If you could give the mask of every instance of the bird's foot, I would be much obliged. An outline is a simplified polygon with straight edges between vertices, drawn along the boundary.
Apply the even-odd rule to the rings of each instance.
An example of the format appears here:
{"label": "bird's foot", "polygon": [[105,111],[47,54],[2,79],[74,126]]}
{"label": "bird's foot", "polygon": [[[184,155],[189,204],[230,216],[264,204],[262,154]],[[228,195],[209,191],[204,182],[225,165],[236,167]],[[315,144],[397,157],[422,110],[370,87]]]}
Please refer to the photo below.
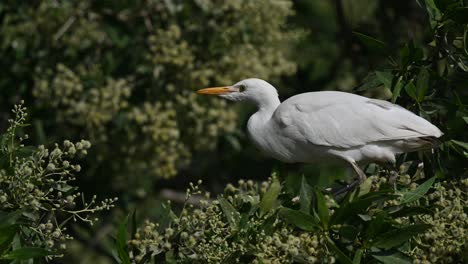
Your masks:
{"label": "bird's foot", "polygon": [[342,187],[333,188],[329,189],[330,193],[335,197],[341,196],[341,195],[345,194],[345,195],[349,192],[354,190],[360,184],[360,180],[355,180],[353,182]]}

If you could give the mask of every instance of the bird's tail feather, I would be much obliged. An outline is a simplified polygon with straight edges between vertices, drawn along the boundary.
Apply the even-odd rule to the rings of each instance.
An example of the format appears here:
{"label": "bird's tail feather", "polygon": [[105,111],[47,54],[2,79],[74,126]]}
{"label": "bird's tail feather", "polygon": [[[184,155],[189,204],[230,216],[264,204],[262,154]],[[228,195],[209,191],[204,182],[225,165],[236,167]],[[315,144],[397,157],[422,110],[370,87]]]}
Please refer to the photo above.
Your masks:
{"label": "bird's tail feather", "polygon": [[425,149],[431,149],[436,148],[443,143],[442,142],[442,141],[436,137],[430,136],[427,136],[423,137],[413,138],[405,140],[403,144],[405,149],[412,151],[420,150]]}

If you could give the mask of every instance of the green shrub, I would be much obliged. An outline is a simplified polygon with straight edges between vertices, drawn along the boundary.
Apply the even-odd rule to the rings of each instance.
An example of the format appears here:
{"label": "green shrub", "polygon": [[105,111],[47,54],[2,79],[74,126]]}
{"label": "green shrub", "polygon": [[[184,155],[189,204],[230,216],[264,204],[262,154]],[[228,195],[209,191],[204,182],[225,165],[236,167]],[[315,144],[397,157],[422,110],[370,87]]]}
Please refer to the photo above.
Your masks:
{"label": "green shrub", "polygon": [[396,52],[392,52],[384,42],[359,33],[356,34],[361,43],[369,49],[388,56],[387,64],[369,74],[361,86],[355,89],[360,92],[371,92],[377,89],[382,88],[389,92],[391,101],[401,105],[436,124],[445,134],[445,141],[440,150],[432,157],[427,156],[417,158],[424,161],[426,173],[431,170],[443,173],[449,178],[454,177],[465,177],[467,170],[466,163],[468,144],[464,143],[468,141],[466,130],[468,111],[465,104],[468,98],[465,88],[468,84],[468,52],[466,48],[468,44],[466,29],[468,25],[466,18],[467,4],[462,1],[428,1],[418,1],[426,11],[429,24],[424,31],[424,35],[417,43],[415,39],[410,39]]}
{"label": "green shrub", "polygon": [[[355,32],[351,36],[355,43],[371,53],[388,59],[386,64],[371,72],[355,91],[368,94],[379,93],[415,112],[439,126],[446,134],[441,148],[430,152],[399,156],[397,165],[402,168],[395,184],[391,184],[381,170],[368,170],[375,173],[356,191],[341,199],[334,199],[325,195],[319,190],[312,189],[306,180],[302,180],[296,189],[288,185],[288,180],[282,185],[276,179],[260,185],[250,181],[241,181],[237,187],[228,185],[224,194],[215,199],[203,201],[197,206],[186,204],[179,214],[175,214],[168,204],[160,210],[161,217],[155,222],[148,221],[127,240],[117,242],[122,262],[147,263],[153,258],[158,262],[179,263],[314,263],[383,263],[466,263],[467,196],[466,161],[468,149],[466,129],[468,113],[466,107],[466,91],[468,68],[466,4],[462,1],[417,1],[427,11],[428,25],[416,39],[411,39],[398,49],[370,36]],[[187,199],[200,190],[194,186],[189,190]],[[411,162],[404,162],[408,157]]]}
{"label": "green shrub", "polygon": [[[281,75],[295,73],[295,63],[288,58],[289,46],[294,44],[299,34],[285,26],[286,19],[292,14],[292,4],[288,1],[135,1],[47,1],[35,3],[8,1],[0,5],[1,28],[0,53],[5,60],[14,63],[5,66],[6,71],[0,73],[0,100],[10,102],[18,97],[29,98],[34,102],[33,123],[47,138],[33,138],[39,141],[61,140],[63,136],[74,139],[89,138],[94,145],[90,160],[101,161],[89,167],[93,170],[112,177],[109,181],[110,191],[127,190],[132,194],[149,192],[156,179],[173,177],[180,169],[188,166],[194,154],[215,148],[220,137],[232,134],[236,129],[236,111],[221,100],[199,100],[193,90],[215,84],[231,84],[252,74],[267,79],[278,79]],[[22,87],[13,93],[10,87]]]}
{"label": "green shrub", "polygon": [[[17,119],[1,140],[0,179],[0,258],[24,258],[60,255],[65,241],[70,238],[67,221],[89,222],[94,220],[89,214],[111,206],[113,199],[100,204],[80,202],[76,184],[85,192],[119,193],[124,207],[110,213],[94,238],[78,227],[76,234],[84,243],[69,251],[70,261],[93,250],[102,256],[112,257],[103,241],[117,216],[137,202],[145,217],[161,215],[137,228],[134,220],[126,220],[132,231],[128,236],[122,223],[117,236],[117,252],[122,263],[147,261],[196,263],[217,262],[312,262],[369,263],[378,262],[453,263],[466,261],[466,205],[468,141],[466,130],[468,119],[467,103],[468,69],[466,1],[452,0],[386,1],[293,1],[244,0],[222,1],[207,0],[123,1],[19,1],[5,0],[0,2],[0,66],[0,128],[11,105],[22,97],[31,105],[32,145],[45,145],[53,148],[22,146],[19,138],[12,141],[13,133],[21,135],[23,118]],[[224,194],[214,199],[206,196],[199,204],[189,205],[190,197],[200,199],[196,186],[191,187],[183,210],[167,204],[156,210],[155,185],[181,188],[179,182],[153,184],[158,180],[179,174],[213,176],[207,188],[215,193],[228,174],[261,178],[270,172],[272,162],[260,162],[252,153],[237,125],[248,111],[229,105],[222,100],[199,98],[191,91],[210,85],[233,83],[253,74],[277,84],[282,96],[320,89],[340,89],[391,100],[424,117],[442,129],[445,134],[444,142],[437,151],[399,156],[398,166],[406,160],[396,186],[391,185],[379,169],[368,169],[374,176],[356,192],[343,199],[334,199],[311,187],[315,174],[281,183],[274,179],[260,184],[251,180],[239,182],[238,186],[228,185]],[[74,175],[81,168],[74,159],[87,156],[81,178],[76,181]],[[311,32],[295,46],[305,27]],[[255,163],[257,171],[239,160]],[[88,149],[89,143],[80,138],[89,138],[94,148]],[[219,164],[214,170],[210,163]]]}
{"label": "green shrub", "polygon": [[468,195],[466,191],[468,188],[468,179],[464,179],[456,182],[448,182],[436,183],[433,193],[429,194],[425,200],[425,204],[434,210],[434,215],[426,215],[418,217],[420,221],[431,225],[431,228],[423,234],[418,236],[415,240],[417,246],[413,249],[410,253],[414,259],[414,263],[461,263],[468,260],[466,252],[467,248],[467,233],[468,221],[466,209],[468,206]]}
{"label": "green shrub", "polygon": [[210,199],[209,194],[201,192],[198,185],[192,185],[187,191],[187,202],[194,195],[203,195],[198,205],[186,203],[178,215],[170,209],[170,202],[161,210],[162,216],[157,223],[147,221],[133,233],[129,241],[118,242],[121,260],[130,260],[134,263],[147,263],[154,259],[159,263],[333,263],[411,263],[412,259],[416,263],[460,263],[464,261],[465,236],[468,219],[464,211],[468,204],[466,189],[468,183],[466,179],[451,183],[437,182],[432,189],[435,178],[426,179],[420,170],[412,178],[404,171],[396,183],[388,183],[386,176],[372,176],[356,190],[342,199],[335,199],[310,186],[303,176],[299,190],[291,194],[274,176],[270,181],[259,184],[241,180],[237,186],[227,185],[224,194],[215,199]]}
{"label": "green shrub", "polygon": [[22,143],[28,138],[27,134],[22,134],[27,115],[25,107],[21,104],[15,106],[13,112],[15,117],[9,120],[9,126],[6,132],[0,136],[0,260],[26,260],[32,258],[53,257],[59,256],[66,248],[66,241],[74,238],[67,232],[66,223],[70,220],[92,224],[98,219],[92,218],[94,212],[111,209],[117,198],[96,201],[96,195],[89,201],[85,201],[84,195],[73,184],[75,173],[80,172],[81,166],[76,163],[76,158],[85,156],[91,145],[89,141],[83,140],[75,143],[65,140],[60,147],[57,143],[51,150],[42,145],[37,147],[26,146]]}

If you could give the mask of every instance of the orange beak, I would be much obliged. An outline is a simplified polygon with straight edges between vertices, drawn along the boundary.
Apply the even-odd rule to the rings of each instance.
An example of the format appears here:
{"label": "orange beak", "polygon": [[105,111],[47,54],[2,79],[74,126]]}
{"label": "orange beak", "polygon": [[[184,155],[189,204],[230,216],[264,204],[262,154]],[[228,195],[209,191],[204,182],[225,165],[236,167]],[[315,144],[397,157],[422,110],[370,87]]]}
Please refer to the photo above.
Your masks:
{"label": "orange beak", "polygon": [[217,87],[207,88],[201,89],[196,92],[199,94],[218,95],[220,95],[225,94],[236,91],[234,88],[227,86],[223,87]]}

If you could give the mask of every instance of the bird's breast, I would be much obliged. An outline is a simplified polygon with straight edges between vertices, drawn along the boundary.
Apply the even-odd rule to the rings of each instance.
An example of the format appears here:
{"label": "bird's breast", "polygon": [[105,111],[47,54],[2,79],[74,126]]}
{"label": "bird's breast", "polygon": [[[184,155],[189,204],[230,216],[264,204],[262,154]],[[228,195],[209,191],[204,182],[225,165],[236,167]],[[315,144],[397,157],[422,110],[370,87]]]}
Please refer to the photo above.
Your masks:
{"label": "bird's breast", "polygon": [[275,159],[288,163],[311,163],[323,161],[328,161],[332,162],[336,159],[338,159],[337,156],[327,151],[331,148],[312,144],[304,140],[302,141],[298,139],[300,137],[293,138],[285,136],[283,132],[288,128],[283,126],[280,124],[268,121],[265,121],[254,115],[249,120],[247,127],[248,133],[251,140],[258,149],[266,155]]}
{"label": "bird's breast", "polygon": [[297,151],[292,150],[291,147],[295,145],[288,143],[286,138],[282,137],[280,131],[271,123],[267,121],[260,119],[254,115],[249,120],[247,127],[248,133],[251,140],[258,149],[266,155],[281,161],[289,163],[296,162],[295,156],[297,156]]}

